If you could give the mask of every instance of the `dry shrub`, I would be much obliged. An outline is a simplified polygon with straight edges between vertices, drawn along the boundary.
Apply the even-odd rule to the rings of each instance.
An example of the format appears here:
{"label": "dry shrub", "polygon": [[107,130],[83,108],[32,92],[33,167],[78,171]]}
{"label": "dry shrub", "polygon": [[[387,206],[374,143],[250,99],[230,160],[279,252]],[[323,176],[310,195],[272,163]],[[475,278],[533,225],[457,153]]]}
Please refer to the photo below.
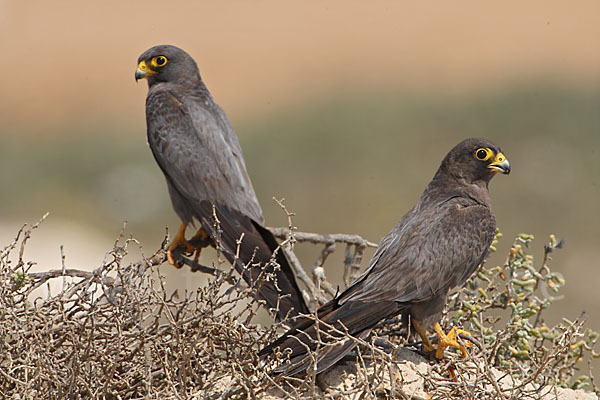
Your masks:
{"label": "dry shrub", "polygon": [[[210,281],[208,285],[194,292],[181,295],[166,292],[163,278],[153,267],[166,261],[163,249],[148,259],[122,266],[122,261],[132,240],[120,240],[99,267],[92,272],[57,270],[44,273],[28,273],[31,264],[23,260],[23,250],[32,228],[21,231],[15,242],[3,250],[0,283],[0,367],[0,393],[7,398],[19,394],[21,398],[184,398],[195,392],[210,392],[211,385],[223,375],[233,373],[243,387],[243,377],[250,368],[250,376],[256,363],[256,347],[263,343],[264,330],[249,323],[259,304],[242,301],[249,296],[250,289],[225,290],[237,279],[230,273],[221,274]],[[59,294],[28,301],[31,291],[47,281],[64,275],[71,277]],[[9,260],[10,253],[18,249],[20,253],[16,265],[12,266]],[[244,302],[240,310],[235,307]]]}
{"label": "dry shrub", "polygon": [[[406,343],[404,328],[395,321],[384,322],[369,339],[358,340],[360,345],[349,359],[358,371],[351,385],[342,391],[329,391],[315,374],[302,378],[273,378],[257,358],[257,351],[283,331],[280,323],[267,328],[252,322],[261,303],[253,299],[253,289],[245,286],[227,263],[219,262],[203,270],[214,272],[208,284],[192,292],[168,292],[163,277],[154,267],[165,262],[164,246],[151,257],[127,264],[123,259],[134,240],[120,237],[101,265],[91,272],[63,268],[39,273],[29,272],[33,264],[24,258],[26,244],[37,224],[22,229],[13,242],[0,252],[0,397],[15,399],[117,399],[258,398],[264,395],[301,398],[315,397],[406,398],[398,371],[406,361],[396,356],[400,350],[418,352],[419,343]],[[583,329],[583,320],[565,321],[552,329],[544,325],[541,313],[551,304],[552,298],[538,295],[543,288],[557,290],[565,282],[547,268],[548,254],[559,245],[556,241],[549,243],[541,268],[533,269],[533,259],[524,252],[532,237],[521,235],[503,267],[482,267],[465,288],[452,296],[445,321],[471,329],[475,345],[465,360],[450,352],[444,362],[430,362],[426,373],[421,373],[424,387],[433,398],[535,398],[547,384],[581,386],[594,383],[590,377],[573,380],[579,361],[593,350],[597,334]],[[354,235],[319,235],[295,232],[291,229],[275,229],[275,233],[285,239],[285,246],[302,241],[324,246],[312,269],[311,280],[290,251],[291,260],[305,285],[307,298],[314,307],[331,296],[335,290],[325,277],[324,263],[339,242],[346,245],[345,281],[349,282],[357,274],[364,249],[374,245]],[[31,292],[53,279],[63,279],[63,287],[58,293],[32,299]],[[458,376],[455,380],[448,378],[448,367]]]}

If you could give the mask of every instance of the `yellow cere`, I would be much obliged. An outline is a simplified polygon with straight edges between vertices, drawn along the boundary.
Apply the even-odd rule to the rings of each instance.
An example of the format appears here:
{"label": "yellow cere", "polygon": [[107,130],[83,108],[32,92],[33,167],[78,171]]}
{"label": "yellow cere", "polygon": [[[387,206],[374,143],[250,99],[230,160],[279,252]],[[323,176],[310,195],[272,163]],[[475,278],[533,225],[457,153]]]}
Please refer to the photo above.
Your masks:
{"label": "yellow cere", "polygon": [[138,65],[138,69],[140,69],[140,70],[145,72],[147,69],[148,68],[146,63],[145,61],[141,61]]}
{"label": "yellow cere", "polygon": [[502,153],[498,153],[495,158],[494,161],[494,163],[500,163],[505,161],[506,159],[506,158]]}

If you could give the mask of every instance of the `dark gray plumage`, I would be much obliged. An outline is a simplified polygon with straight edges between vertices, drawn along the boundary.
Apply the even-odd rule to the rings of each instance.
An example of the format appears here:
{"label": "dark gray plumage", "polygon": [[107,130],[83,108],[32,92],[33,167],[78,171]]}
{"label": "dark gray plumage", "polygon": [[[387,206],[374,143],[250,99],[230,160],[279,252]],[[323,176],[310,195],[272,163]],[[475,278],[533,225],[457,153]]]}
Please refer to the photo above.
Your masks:
{"label": "dark gray plumage", "polygon": [[[278,245],[273,235],[265,228],[263,215],[245,166],[241,148],[236,135],[222,109],[216,104],[201,78],[195,61],[184,50],[168,45],[151,47],[139,57],[136,79],[144,78],[148,80],[149,89],[146,101],[146,112],[148,143],[157,162],[165,176],[174,209],[183,223],[168,250],[169,262],[177,266],[182,252],[199,252],[200,248],[209,245],[214,246],[216,234],[213,207],[220,223],[220,239],[226,257],[233,264],[237,247],[237,241],[243,236],[239,257],[235,267],[249,284],[254,284],[258,279],[263,267],[271,258]],[[280,267],[276,272],[272,266],[265,271],[275,273],[278,282],[266,281],[261,283],[258,289],[258,297],[266,301],[268,307],[274,309],[278,318],[293,317],[308,311],[288,262],[280,249],[275,258]],[[196,219],[200,224],[199,232],[188,242],[185,238],[185,228]],[[246,269],[241,266],[251,262],[259,265]]]}
{"label": "dark gray plumage", "polygon": [[[342,325],[355,337],[365,338],[376,324],[382,320],[402,314],[404,321],[410,319],[413,326],[429,326],[438,319],[444,306],[449,289],[462,285],[484,259],[495,234],[496,222],[491,210],[488,183],[497,172],[510,173],[510,165],[498,147],[485,139],[467,139],[454,147],[445,157],[435,175],[416,204],[381,241],[365,272],[341,294],[318,310],[318,318],[344,332]],[[306,318],[273,343],[260,351],[259,355],[264,359],[277,347],[291,350],[290,362],[278,366],[274,372],[292,375],[306,370],[311,361],[307,354],[307,347],[314,351],[316,332],[314,320]],[[322,348],[317,360],[317,373],[325,371],[355,346],[354,340],[338,341],[336,345]],[[324,343],[333,343],[341,336],[321,324],[319,336]],[[419,334],[425,334],[424,329],[420,329]]]}

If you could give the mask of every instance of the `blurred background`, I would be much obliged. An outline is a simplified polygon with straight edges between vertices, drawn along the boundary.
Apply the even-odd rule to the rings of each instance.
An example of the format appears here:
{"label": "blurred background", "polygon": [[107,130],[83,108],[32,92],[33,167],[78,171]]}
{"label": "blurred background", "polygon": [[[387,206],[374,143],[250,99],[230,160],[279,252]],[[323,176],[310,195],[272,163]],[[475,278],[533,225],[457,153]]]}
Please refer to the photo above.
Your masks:
{"label": "blurred background", "polygon": [[[448,150],[465,137],[487,137],[501,146],[514,168],[510,176],[498,176],[491,184],[493,208],[504,237],[490,263],[502,264],[515,236],[523,231],[537,236],[533,253],[540,265],[543,245],[551,232],[566,240],[566,248],[554,254],[551,266],[567,279],[565,298],[554,304],[552,319],[576,317],[587,310],[591,328],[600,329],[600,297],[598,293],[598,250],[600,243],[600,3],[593,0],[574,3],[548,0],[496,2],[464,1],[449,3],[333,0],[317,2],[242,1],[216,2],[30,1],[0,0],[0,90],[0,248],[12,242],[20,226],[50,212],[50,216],[33,235],[25,255],[42,269],[60,268],[60,245],[64,246],[67,267],[92,269],[99,265],[127,220],[126,234],[139,239],[145,256],[155,253],[168,229],[172,232],[180,223],[171,207],[163,177],[146,144],[144,101],[148,85],[134,80],[137,56],[155,44],[176,44],[196,58],[205,82],[230,119],[240,138],[246,163],[269,226],[287,226],[286,216],[272,198],[284,198],[299,230],[323,233],[356,233],[376,243],[416,201]],[[163,266],[174,286],[190,288],[205,278]],[[297,247],[304,268],[310,268],[320,249],[309,245]],[[342,282],[339,258],[328,263],[328,275],[334,282]],[[204,251],[203,260],[210,263],[211,250]]]}

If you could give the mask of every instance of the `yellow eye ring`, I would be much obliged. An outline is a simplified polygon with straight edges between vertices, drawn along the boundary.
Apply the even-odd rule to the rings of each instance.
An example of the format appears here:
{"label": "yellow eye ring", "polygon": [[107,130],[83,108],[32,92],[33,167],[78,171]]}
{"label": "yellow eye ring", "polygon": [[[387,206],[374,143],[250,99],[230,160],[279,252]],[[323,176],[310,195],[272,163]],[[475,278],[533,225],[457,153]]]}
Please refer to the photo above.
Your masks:
{"label": "yellow eye ring", "polygon": [[154,57],[151,62],[154,67],[163,67],[167,62],[168,61],[166,57],[164,56],[156,56],[158,57]]}
{"label": "yellow eye ring", "polygon": [[493,153],[491,149],[487,148],[479,148],[474,152],[474,156],[477,160],[484,161],[489,160],[493,155]]}

